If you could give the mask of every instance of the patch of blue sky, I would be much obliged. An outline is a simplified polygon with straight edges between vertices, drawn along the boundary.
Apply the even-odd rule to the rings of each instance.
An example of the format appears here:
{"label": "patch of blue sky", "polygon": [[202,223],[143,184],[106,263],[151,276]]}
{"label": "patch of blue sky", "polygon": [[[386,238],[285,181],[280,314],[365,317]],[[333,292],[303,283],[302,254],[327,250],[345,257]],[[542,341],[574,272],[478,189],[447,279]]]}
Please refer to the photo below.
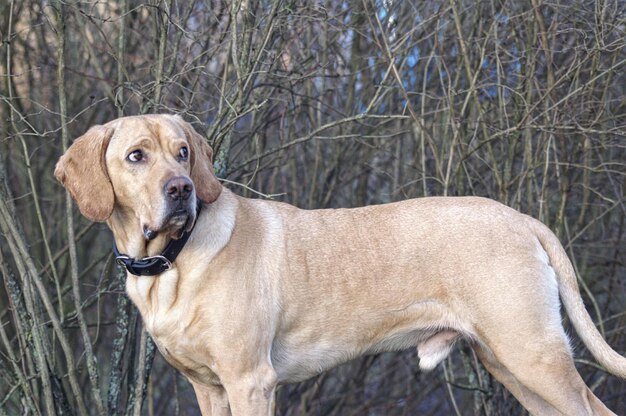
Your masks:
{"label": "patch of blue sky", "polygon": [[411,68],[413,68],[418,62],[420,58],[420,51],[419,47],[415,46],[414,46],[409,53],[407,57],[407,65]]}
{"label": "patch of blue sky", "polygon": [[442,42],[446,39],[445,38],[447,31],[447,27],[450,23],[446,20],[442,20],[438,25],[438,31],[437,36],[439,41]]}
{"label": "patch of blue sky", "polygon": [[508,16],[504,14],[500,13],[497,13],[495,17],[499,24],[506,25],[508,24],[510,20]]}
{"label": "patch of blue sky", "polygon": [[442,68],[438,69],[436,63],[432,62],[431,63],[425,70],[426,70],[426,81],[431,83],[433,76],[438,77],[440,78],[440,82],[445,82],[445,79],[446,81],[448,75],[446,69],[442,67]]}
{"label": "patch of blue sky", "polygon": [[512,72],[516,74],[520,72],[521,70],[521,64],[519,54],[519,52],[516,45],[512,44],[510,48],[510,50],[511,54],[514,58],[511,64],[511,68]]}
{"label": "patch of blue sky", "polygon": [[481,88],[481,93],[478,100],[482,101],[487,98],[492,99],[496,97],[498,92],[496,86],[494,85],[490,85],[484,88]]}
{"label": "patch of blue sky", "polygon": [[339,41],[340,46],[345,49],[350,50],[351,45],[354,37],[354,30],[350,28],[351,29],[348,29],[340,36]]}
{"label": "patch of blue sky", "polygon": [[323,90],[322,89],[323,85],[322,76],[317,76],[312,78],[312,82],[314,86],[318,92]]}
{"label": "patch of blue sky", "polygon": [[388,13],[385,7],[381,5],[381,7],[379,7],[378,16],[381,21],[385,19],[386,18]]}
{"label": "patch of blue sky", "polygon": [[343,6],[342,7],[344,13],[341,13],[342,17],[343,16],[342,20],[341,20],[343,24],[347,25],[350,24],[350,23],[352,19],[352,13],[348,7],[347,5]]}
{"label": "patch of blue sky", "polygon": [[355,81],[356,79],[355,86],[355,92],[359,92],[362,87],[362,77],[363,79],[362,73],[363,72],[359,71],[355,74]]}
{"label": "patch of blue sky", "polygon": [[481,99],[486,98],[495,98],[497,95],[497,87],[492,83],[497,77],[497,72],[496,61],[491,61],[488,57],[484,57],[481,65],[484,72],[487,76],[487,83],[485,87],[481,88]]}
{"label": "patch of blue sky", "polygon": [[413,70],[408,70],[410,71],[407,71],[405,76],[403,79],[403,85],[406,90],[413,90],[416,88],[417,80],[417,72]]}

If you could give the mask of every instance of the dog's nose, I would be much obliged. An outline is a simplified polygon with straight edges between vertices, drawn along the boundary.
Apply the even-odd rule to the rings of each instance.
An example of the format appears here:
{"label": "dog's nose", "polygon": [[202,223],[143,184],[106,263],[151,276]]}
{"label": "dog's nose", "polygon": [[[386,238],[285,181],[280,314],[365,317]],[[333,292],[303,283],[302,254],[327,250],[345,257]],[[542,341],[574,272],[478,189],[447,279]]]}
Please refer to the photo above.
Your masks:
{"label": "dog's nose", "polygon": [[190,179],[183,177],[175,177],[168,180],[164,188],[165,192],[171,199],[176,200],[187,200],[190,196],[193,190],[193,185]]}

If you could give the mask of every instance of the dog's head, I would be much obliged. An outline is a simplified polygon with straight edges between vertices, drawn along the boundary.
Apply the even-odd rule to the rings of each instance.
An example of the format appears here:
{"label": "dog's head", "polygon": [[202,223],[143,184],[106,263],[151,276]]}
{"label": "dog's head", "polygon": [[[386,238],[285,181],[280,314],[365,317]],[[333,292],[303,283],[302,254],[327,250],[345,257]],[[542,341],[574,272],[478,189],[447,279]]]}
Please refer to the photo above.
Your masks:
{"label": "dog's head", "polygon": [[213,174],[212,150],[203,138],[186,122],[178,116],[164,115],[148,115],[120,118],[103,125],[93,127],[75,141],[56,164],[55,177],[68,189],[84,216],[94,221],[107,221],[114,212],[126,221],[132,219],[141,226],[145,237],[149,240],[162,231],[176,238],[182,230],[192,227],[195,220],[198,199],[206,203],[214,202],[221,193],[222,186]]}

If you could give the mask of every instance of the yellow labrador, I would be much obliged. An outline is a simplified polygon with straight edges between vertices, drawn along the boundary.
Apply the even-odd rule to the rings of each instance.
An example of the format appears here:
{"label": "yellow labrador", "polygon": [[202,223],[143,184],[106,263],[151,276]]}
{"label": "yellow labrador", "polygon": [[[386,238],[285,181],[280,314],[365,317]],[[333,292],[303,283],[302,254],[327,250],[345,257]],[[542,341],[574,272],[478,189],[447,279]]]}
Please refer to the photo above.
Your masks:
{"label": "yellow labrador", "polygon": [[580,337],[598,361],[611,373],[626,379],[626,359],[610,348],[596,329],[583,304],[572,265],[556,236],[540,222],[492,200],[474,197],[422,198],[384,205],[352,209],[302,210],[288,204],[243,198],[222,187],[212,172],[212,150],[190,125],[177,116],[153,115],[121,118],[92,128],[74,143],[57,164],[55,175],[73,196],[84,216],[95,221],[105,221],[113,232],[121,261],[129,270],[126,289],[165,358],[192,381],[203,415],[272,415],[276,384],[303,380],[360,355],[417,347],[420,368],[430,370],[445,358],[456,340],[466,338],[487,368],[533,415],[613,415],[583,382],[574,365],[568,339],[561,324],[559,295]]}

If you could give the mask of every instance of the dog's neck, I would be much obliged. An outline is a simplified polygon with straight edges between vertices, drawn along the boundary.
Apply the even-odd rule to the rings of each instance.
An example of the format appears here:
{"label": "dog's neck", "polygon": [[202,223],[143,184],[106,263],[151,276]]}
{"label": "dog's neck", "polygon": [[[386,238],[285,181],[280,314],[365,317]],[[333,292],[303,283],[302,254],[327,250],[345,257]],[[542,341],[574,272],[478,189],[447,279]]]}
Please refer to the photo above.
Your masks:
{"label": "dog's neck", "polygon": [[[188,241],[175,262],[173,268],[155,277],[138,276],[127,274],[126,290],[130,298],[139,309],[149,331],[154,335],[160,325],[164,325],[167,320],[166,312],[176,305],[177,301],[185,297],[179,297],[179,280],[185,278],[188,282],[203,278],[211,263],[227,244],[234,232],[239,198],[225,188],[219,198],[211,204],[204,205]],[[143,257],[160,253],[169,241],[166,236],[160,236],[149,242],[144,237],[140,227],[133,222],[134,227],[120,227],[124,222],[112,216],[108,224],[113,232],[120,251],[125,250],[125,255]]]}
{"label": "dog's neck", "polygon": [[[152,240],[146,240],[140,220],[132,213],[120,209],[116,209],[106,223],[112,231],[119,252],[133,258],[142,258],[148,256],[160,255],[172,238],[171,233],[160,233]],[[225,188],[218,199],[211,204],[204,205],[196,220],[196,225],[201,222],[207,222],[206,226],[201,226],[200,229],[209,230],[209,234],[201,235],[202,231],[194,230],[190,238],[190,242],[205,241],[206,249],[209,253],[214,250],[219,251],[227,243],[234,228],[235,216],[237,208],[236,196]]]}

